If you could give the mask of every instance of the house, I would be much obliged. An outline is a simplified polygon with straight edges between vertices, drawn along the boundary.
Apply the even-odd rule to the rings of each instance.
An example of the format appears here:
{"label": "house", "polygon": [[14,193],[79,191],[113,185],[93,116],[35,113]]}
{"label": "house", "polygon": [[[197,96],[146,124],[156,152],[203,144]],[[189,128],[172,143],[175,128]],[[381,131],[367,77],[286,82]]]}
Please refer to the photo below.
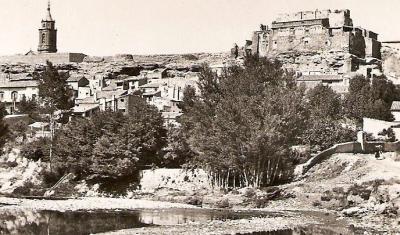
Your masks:
{"label": "house", "polygon": [[304,85],[306,89],[311,89],[315,87],[320,84],[331,87],[333,90],[339,94],[344,94],[348,92],[349,82],[350,78],[347,76],[338,75],[334,74],[308,74],[306,75],[301,75],[296,81],[298,85]]}
{"label": "house", "polygon": [[37,137],[35,138],[44,137],[50,137],[51,133],[50,131],[50,127],[49,123],[43,122],[36,122],[29,125],[29,128],[32,134],[31,137]]}
{"label": "house", "polygon": [[127,91],[119,90],[113,91],[104,91],[96,92],[93,96],[82,99],[77,99],[75,106],[73,109],[73,114],[76,116],[89,117],[94,113],[98,111],[103,111],[110,110],[115,112],[118,111],[124,113],[128,113],[130,105],[139,97],[128,93]]}
{"label": "house", "polygon": [[150,71],[143,72],[143,76],[149,79],[162,79],[167,77],[168,75],[167,71],[169,71],[165,68],[160,68]]}
{"label": "house", "polygon": [[148,80],[147,78],[135,76],[130,76],[124,79],[124,80],[128,85],[128,89],[130,93],[136,91],[137,89],[138,91],[140,86],[147,84]]}
{"label": "house", "polygon": [[82,75],[81,75],[76,74],[72,75],[66,80],[68,87],[69,85],[74,92],[74,96],[76,99],[79,95],[79,89],[80,87],[84,87],[89,85],[89,81],[86,77]]}
{"label": "house", "polygon": [[100,111],[100,105],[96,103],[83,103],[81,104],[75,105],[72,110],[73,117],[74,116],[89,117],[91,116],[98,111]]}
{"label": "house", "polygon": [[152,102],[157,97],[161,97],[161,87],[166,85],[166,83],[152,82],[153,83],[148,83],[139,87],[140,91],[142,92],[142,96],[147,100],[145,101]]}
{"label": "house", "polygon": [[91,90],[94,94],[95,91],[99,91],[103,89],[104,88],[106,84],[105,83],[106,76],[102,74],[95,74],[89,81],[89,86]]}
{"label": "house", "polygon": [[18,104],[24,97],[28,100],[34,100],[38,97],[39,93],[39,89],[38,87],[39,83],[37,80],[33,80],[28,78],[27,77],[19,80],[13,80],[9,77],[0,77],[0,102],[4,102],[7,112],[11,114],[15,112],[16,104]]}

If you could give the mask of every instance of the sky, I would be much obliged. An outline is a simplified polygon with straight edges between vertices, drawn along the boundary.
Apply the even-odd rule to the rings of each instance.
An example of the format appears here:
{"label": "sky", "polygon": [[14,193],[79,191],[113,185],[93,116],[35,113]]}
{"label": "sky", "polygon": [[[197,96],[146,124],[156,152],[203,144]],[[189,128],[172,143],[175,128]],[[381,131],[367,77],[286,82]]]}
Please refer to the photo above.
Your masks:
{"label": "sky", "polygon": [[[400,30],[397,24],[400,22],[400,0],[261,0],[51,0],[52,17],[56,20],[56,26],[58,30],[58,52],[80,52],[90,55],[104,56],[122,53],[137,54],[159,54],[209,52],[219,52],[228,51],[235,42],[242,46],[245,40],[251,38],[251,32],[258,29],[261,23],[269,25],[279,13],[294,12],[305,10],[340,9],[350,9],[354,25],[369,29],[378,33],[381,40],[400,40]],[[0,15],[2,19],[0,23],[0,55],[7,55],[21,53],[25,53],[31,49],[37,51],[38,39],[38,30],[41,19],[46,16],[47,0],[0,0]]]}

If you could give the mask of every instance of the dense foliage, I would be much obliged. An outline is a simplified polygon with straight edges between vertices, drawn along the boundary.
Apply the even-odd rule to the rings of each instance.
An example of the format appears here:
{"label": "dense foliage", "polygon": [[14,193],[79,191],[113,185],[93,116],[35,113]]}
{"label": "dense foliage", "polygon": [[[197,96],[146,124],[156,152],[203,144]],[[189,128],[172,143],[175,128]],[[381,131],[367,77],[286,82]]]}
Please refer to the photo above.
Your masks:
{"label": "dense foliage", "polygon": [[0,102],[0,153],[2,153],[2,150],[5,143],[6,143],[9,136],[9,130],[8,126],[4,121],[3,119],[6,114],[7,114],[4,104]]}
{"label": "dense foliage", "polygon": [[166,142],[166,131],[163,125],[162,117],[155,107],[148,105],[143,100],[130,107],[128,115],[124,115],[118,112],[105,112],[99,113],[90,119],[75,119],[63,127],[56,135],[54,146],[54,162],[56,167],[56,171],[61,175],[68,173],[73,173],[80,178],[88,178],[98,180],[103,179],[118,179],[136,174],[138,170],[143,168],[150,164],[155,164],[161,161],[160,153]]}
{"label": "dense foliage", "polygon": [[44,72],[42,73],[35,74],[35,76],[39,81],[39,95],[40,99],[41,107],[47,113],[51,114],[58,110],[68,110],[74,106],[72,91],[67,85],[66,81],[66,77],[62,76],[54,66],[51,62],[47,61],[47,65]]}
{"label": "dense foliage", "polygon": [[308,91],[306,98],[307,100],[307,108],[309,111],[309,116],[307,126],[304,131],[302,137],[303,144],[309,144],[315,151],[327,149],[335,144],[354,140],[356,134],[354,129],[349,129],[345,124],[349,121],[342,118],[343,107],[341,97],[329,87],[321,84]]}
{"label": "dense foliage", "polygon": [[390,109],[392,102],[400,98],[399,91],[393,83],[384,77],[375,77],[371,80],[361,76],[356,76],[350,80],[349,92],[346,96],[344,102],[344,114],[350,118],[354,119],[361,122],[363,117],[371,118],[388,121],[392,121],[393,119]]}
{"label": "dense foliage", "polygon": [[208,171],[213,178],[216,185],[223,186],[259,186],[268,185],[287,179],[290,175],[293,164],[290,155],[289,146],[299,141],[299,137],[307,121],[303,89],[296,86],[292,76],[280,68],[280,63],[256,58],[252,58],[246,61],[244,68],[236,67],[226,70],[222,76],[218,77],[207,67],[203,68],[200,78],[199,85],[201,96],[185,101],[184,107],[187,111],[181,121],[188,137],[188,142],[197,154],[195,160],[197,164]]}

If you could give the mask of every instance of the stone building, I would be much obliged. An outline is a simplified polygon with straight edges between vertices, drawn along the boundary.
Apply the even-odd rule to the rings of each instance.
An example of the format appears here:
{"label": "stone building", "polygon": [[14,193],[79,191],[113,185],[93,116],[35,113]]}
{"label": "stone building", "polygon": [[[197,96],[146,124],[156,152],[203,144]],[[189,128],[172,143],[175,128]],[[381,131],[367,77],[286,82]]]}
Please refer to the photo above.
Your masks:
{"label": "stone building", "polygon": [[378,40],[378,34],[368,30],[358,27],[354,27],[349,10],[325,10],[321,11],[317,10],[315,11],[304,11],[291,14],[280,14],[272,24],[271,28],[261,25],[260,30],[254,32],[252,38],[251,44],[245,49],[252,54],[258,54],[261,56],[270,56],[291,51],[307,52],[311,51],[328,50],[348,52],[362,58],[369,57],[380,58],[380,50],[381,44]]}
{"label": "stone building", "polygon": [[271,26],[261,25],[259,30],[252,33],[252,40],[247,40],[240,53],[247,55],[257,55],[271,58],[275,58],[281,61],[285,68],[295,71],[299,77],[306,75],[318,75],[320,80],[325,80],[321,76],[330,76],[334,75],[345,76],[351,76],[357,73],[369,77],[380,74],[381,68],[381,42],[378,41],[378,34],[374,32],[358,27],[354,27],[349,10],[318,10],[314,11],[303,11],[295,13],[285,14],[281,14],[272,22]]}
{"label": "stone building", "polygon": [[39,29],[39,41],[38,52],[41,53],[56,53],[57,51],[57,30],[55,27],[55,22],[52,17],[51,13],[50,4],[50,0],[48,3],[47,14],[44,20],[43,18],[41,22],[41,26]]}
{"label": "stone building", "polygon": [[39,51],[35,52],[31,50],[24,54],[9,55],[5,56],[0,56],[0,64],[12,64],[16,63],[33,64],[44,64],[48,61],[50,61],[54,64],[75,63],[79,63],[83,62],[86,55],[82,53],[71,53],[67,52],[63,53],[57,53],[57,30],[55,26],[55,21],[51,15],[50,2],[48,2],[47,12],[45,18],[41,22],[39,29],[39,39],[38,50]]}
{"label": "stone building", "polygon": [[33,79],[28,75],[21,77],[15,78],[11,75],[0,74],[0,102],[3,102],[8,113],[11,114],[15,113],[16,105],[23,99],[30,100],[34,100],[39,96],[38,81]]}

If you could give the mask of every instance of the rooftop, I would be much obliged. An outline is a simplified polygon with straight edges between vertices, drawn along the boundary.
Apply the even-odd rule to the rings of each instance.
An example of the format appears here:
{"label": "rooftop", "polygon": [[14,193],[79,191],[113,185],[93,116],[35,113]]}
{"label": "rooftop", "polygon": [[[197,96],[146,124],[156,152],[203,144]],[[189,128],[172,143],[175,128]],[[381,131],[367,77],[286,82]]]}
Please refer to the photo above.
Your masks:
{"label": "rooftop", "polygon": [[400,101],[394,101],[392,102],[391,111],[400,111]]}
{"label": "rooftop", "polygon": [[333,80],[343,80],[343,76],[339,75],[335,75],[327,74],[326,75],[322,74],[320,75],[304,75],[297,79],[297,81],[316,81]]}
{"label": "rooftop", "polygon": [[15,81],[8,81],[0,82],[0,88],[20,88],[33,87],[37,87],[39,84],[40,83],[36,80],[19,80]]}
{"label": "rooftop", "polygon": [[74,106],[73,108],[73,112],[76,113],[85,113],[85,112],[99,108],[99,104],[89,104],[91,105]]}

